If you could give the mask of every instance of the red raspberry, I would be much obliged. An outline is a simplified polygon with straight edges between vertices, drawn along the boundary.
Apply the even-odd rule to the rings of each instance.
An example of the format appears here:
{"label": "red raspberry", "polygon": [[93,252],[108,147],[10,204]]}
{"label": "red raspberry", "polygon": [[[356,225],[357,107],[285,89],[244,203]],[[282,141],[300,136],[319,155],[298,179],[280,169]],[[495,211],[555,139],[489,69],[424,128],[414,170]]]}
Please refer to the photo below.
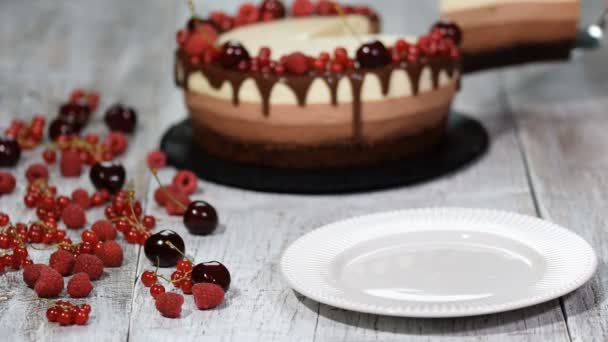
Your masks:
{"label": "red raspberry", "polygon": [[184,49],[191,56],[198,56],[202,54],[210,45],[209,41],[209,37],[206,35],[207,31],[204,33],[198,32],[191,34],[186,42]]}
{"label": "red raspberry", "polygon": [[180,170],[174,177],[172,181],[172,185],[180,192],[187,195],[191,195],[195,192],[197,188],[198,178],[193,172],[185,170]]}
{"label": "red raspberry", "polygon": [[83,298],[88,297],[93,288],[93,286],[91,282],[88,273],[81,272],[74,275],[69,281],[67,285],[67,291],[71,298]]}
{"label": "red raspberry", "polygon": [[112,240],[110,240],[103,243],[101,247],[95,253],[103,263],[105,267],[121,267],[123,260],[123,251],[119,244]]}
{"label": "red raspberry", "polygon": [[153,150],[148,153],[147,157],[147,161],[148,165],[151,169],[155,169],[155,170],[163,168],[166,166],[166,157],[165,153],[159,150]]}
{"label": "red raspberry", "polygon": [[73,191],[71,196],[73,203],[78,204],[81,208],[85,210],[89,208],[91,204],[90,197],[87,191],[81,188],[80,188]]}
{"label": "red raspberry", "polygon": [[80,205],[71,203],[67,205],[63,210],[61,216],[63,221],[67,228],[74,229],[79,229],[85,226],[86,221],[86,217],[85,213],[83,209]]}
{"label": "red raspberry", "polygon": [[338,14],[338,12],[336,8],[336,4],[332,1],[326,0],[320,0],[318,4],[317,5],[316,11],[318,14],[323,16],[334,15]]}
{"label": "red raspberry", "polygon": [[67,150],[63,152],[61,157],[60,166],[61,174],[65,177],[79,177],[82,171],[82,162],[80,158],[80,154],[77,151]]}
{"label": "red raspberry", "polygon": [[195,303],[199,310],[205,310],[212,309],[220,305],[224,300],[225,293],[221,286],[215,284],[209,283],[197,283],[192,288],[192,292],[194,297]]}
{"label": "red raspberry", "polygon": [[172,185],[167,185],[169,186],[164,186],[157,189],[154,194],[154,198],[156,202],[159,206],[166,206],[166,204],[170,201],[167,192],[172,195],[179,193],[179,192],[176,187]]}
{"label": "red raspberry", "polygon": [[127,139],[124,133],[115,131],[111,133],[106,139],[104,143],[109,149],[114,156],[122,155],[126,150],[128,145]]}
{"label": "red raspberry", "polygon": [[[168,214],[174,216],[180,216],[184,214],[187,208],[191,202],[191,200],[188,195],[178,192],[173,195],[173,199],[167,201],[165,208]],[[175,200],[181,204],[180,206]]]}
{"label": "red raspberry", "polygon": [[29,166],[26,171],[25,175],[29,183],[33,182],[38,179],[42,179],[47,180],[49,176],[49,172],[47,167],[43,164],[36,163]]}
{"label": "red raspberry", "polygon": [[74,273],[86,272],[91,280],[98,280],[102,276],[103,272],[103,262],[97,257],[93,255],[87,254],[80,254],[76,259],[74,269]]}
{"label": "red raspberry", "polygon": [[0,195],[3,194],[8,194],[13,192],[16,186],[16,181],[15,177],[11,174],[7,172],[0,172]]}
{"label": "red raspberry", "polygon": [[116,229],[112,223],[108,221],[104,220],[99,220],[92,225],[92,231],[96,234],[98,239],[101,241],[113,240],[116,239],[117,233]]}
{"label": "red raspberry", "polygon": [[311,0],[295,0],[292,7],[292,12],[294,16],[308,16],[313,14],[315,10],[315,6]]}
{"label": "red raspberry", "polygon": [[159,294],[156,298],[155,303],[157,309],[164,317],[171,318],[178,318],[181,314],[181,309],[184,302],[184,298],[183,295],[173,292]]}
{"label": "red raspberry", "polygon": [[286,56],[285,61],[285,66],[288,72],[297,75],[302,75],[309,71],[308,57],[301,53],[297,52]]}
{"label": "red raspberry", "polygon": [[40,271],[41,267],[48,267],[48,266],[41,264],[34,264],[24,268],[23,275],[23,279],[26,284],[29,288],[34,288],[34,287],[40,276]]}
{"label": "red raspberry", "polygon": [[62,249],[60,249],[50,255],[49,266],[58,272],[63,276],[66,276],[72,273],[75,263],[75,259],[72,253],[66,251]]}
{"label": "red raspberry", "polygon": [[238,13],[235,19],[235,25],[240,26],[254,23],[260,20],[260,12],[258,8],[254,4],[250,3],[245,3],[240,6]]}
{"label": "red raspberry", "polygon": [[60,294],[64,287],[64,283],[63,278],[58,272],[53,269],[49,267],[39,267],[40,275],[35,285],[34,289],[37,294],[40,298],[52,298],[56,297]]}

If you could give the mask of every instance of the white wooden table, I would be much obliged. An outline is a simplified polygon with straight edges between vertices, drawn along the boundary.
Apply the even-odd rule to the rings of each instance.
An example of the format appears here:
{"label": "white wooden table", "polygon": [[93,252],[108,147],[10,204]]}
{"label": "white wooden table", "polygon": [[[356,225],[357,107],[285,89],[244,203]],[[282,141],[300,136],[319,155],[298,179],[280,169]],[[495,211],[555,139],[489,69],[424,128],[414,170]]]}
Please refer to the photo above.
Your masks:
{"label": "white wooden table", "polygon": [[[233,282],[226,305],[217,310],[205,312],[194,310],[192,299],[187,297],[182,320],[162,319],[137,277],[149,264],[140,249],[126,244],[126,266],[108,271],[87,301],[94,308],[88,326],[64,328],[46,322],[44,315],[47,305],[22,284],[20,271],[0,275],[0,341],[86,341],[295,341],[608,341],[608,305],[605,297],[608,286],[608,235],[606,214],[608,207],[608,67],[608,49],[583,54],[568,63],[529,66],[466,77],[455,108],[480,119],[491,132],[492,148],[481,161],[453,175],[413,187],[345,196],[299,196],[256,193],[203,182],[196,196],[217,206],[223,223],[219,233],[209,237],[189,237],[179,219],[169,217],[150,199],[155,187],[143,163],[146,152],[157,144],[162,131],[186,115],[179,92],[173,86],[171,67],[176,29],[186,21],[187,9],[183,1],[155,0],[3,0],[0,4],[0,127],[5,127],[13,116],[29,117],[36,111],[52,116],[73,87],[84,86],[102,91],[102,108],[118,100],[134,105],[140,111],[140,125],[123,162],[145,202],[145,209],[159,217],[159,227],[176,230],[186,238],[188,252],[198,261],[221,260],[232,270]],[[594,246],[600,258],[599,272],[586,286],[565,298],[514,312],[472,318],[431,320],[390,318],[349,312],[318,304],[289,290],[281,279],[277,265],[282,251],[295,239],[321,225],[355,215],[379,211],[428,206],[486,207],[537,215],[566,226],[580,234]],[[439,14],[436,1],[375,0],[375,5],[383,14],[388,32],[424,32]],[[14,220],[27,221],[35,214],[22,206],[23,173],[28,164],[41,160],[39,151],[24,154],[17,170],[20,182],[14,195],[0,198],[0,211],[9,212]],[[80,186],[93,190],[86,174],[78,181],[64,181],[53,168],[52,179],[64,193]],[[99,113],[88,130],[102,132],[106,131]],[[601,4],[585,2],[586,18],[592,18]],[[35,262],[47,262],[49,253],[31,251]],[[236,1],[224,1],[215,8],[234,9]],[[102,217],[101,209],[87,214],[90,221]],[[175,170],[167,169],[160,174],[168,182]]]}

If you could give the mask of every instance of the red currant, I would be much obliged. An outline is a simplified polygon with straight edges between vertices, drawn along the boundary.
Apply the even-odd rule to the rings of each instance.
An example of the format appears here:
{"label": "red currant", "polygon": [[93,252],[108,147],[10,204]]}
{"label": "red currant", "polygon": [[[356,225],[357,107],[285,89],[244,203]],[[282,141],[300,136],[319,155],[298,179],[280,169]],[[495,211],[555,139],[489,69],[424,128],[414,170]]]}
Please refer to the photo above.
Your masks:
{"label": "red currant", "polygon": [[82,232],[81,237],[83,242],[87,242],[91,244],[92,245],[96,245],[98,241],[98,239],[97,235],[93,232],[89,230],[86,230]]}
{"label": "red currant", "polygon": [[88,314],[84,312],[81,310],[80,310],[74,315],[73,319],[75,324],[80,325],[85,325],[87,322],[89,318]]}
{"label": "red currant", "polygon": [[142,273],[141,280],[145,287],[150,287],[155,284],[156,284],[157,280],[157,277],[155,273],[151,271],[146,271]]}
{"label": "red currant", "polygon": [[178,261],[177,265],[176,266],[177,270],[183,272],[183,273],[187,273],[192,271],[192,264],[189,260],[185,259]]}
{"label": "red currant", "polygon": [[153,298],[155,298],[159,295],[163,293],[165,293],[165,287],[159,284],[155,284],[150,287],[150,293]]}
{"label": "red currant", "polygon": [[55,151],[50,149],[46,149],[43,153],[43,158],[47,164],[52,164],[56,162],[56,153]]}
{"label": "red currant", "polygon": [[143,226],[147,228],[148,229],[152,229],[155,227],[156,221],[154,217],[149,215],[145,215],[147,216],[144,216],[142,222]]}
{"label": "red currant", "polygon": [[58,311],[56,307],[52,307],[46,310],[46,316],[49,322],[56,322],[58,317]]}

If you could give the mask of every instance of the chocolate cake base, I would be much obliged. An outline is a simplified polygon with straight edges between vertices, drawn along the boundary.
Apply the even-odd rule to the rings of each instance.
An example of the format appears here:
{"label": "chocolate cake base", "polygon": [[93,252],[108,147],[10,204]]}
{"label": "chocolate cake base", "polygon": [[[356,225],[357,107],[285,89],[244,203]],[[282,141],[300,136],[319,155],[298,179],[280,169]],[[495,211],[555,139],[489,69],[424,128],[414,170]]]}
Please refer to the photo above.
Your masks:
{"label": "chocolate cake base", "polygon": [[188,168],[197,173],[202,179],[231,186],[253,190],[279,193],[328,194],[367,191],[414,184],[438,177],[461,168],[481,156],[487,149],[489,141],[487,132],[478,121],[459,114],[451,114],[442,140],[434,149],[416,157],[381,162],[355,167],[302,169],[278,168],[233,161],[218,158],[201,149],[193,138],[193,130],[189,119],[170,128],[162,139],[161,148],[167,154],[169,163],[178,168]]}
{"label": "chocolate cake base", "polygon": [[570,56],[572,50],[575,46],[575,41],[567,40],[569,41],[562,41],[549,43],[521,44],[502,49],[472,54],[470,53],[464,53],[463,58],[463,73],[471,73],[483,70],[527,63],[546,61],[567,60]]}

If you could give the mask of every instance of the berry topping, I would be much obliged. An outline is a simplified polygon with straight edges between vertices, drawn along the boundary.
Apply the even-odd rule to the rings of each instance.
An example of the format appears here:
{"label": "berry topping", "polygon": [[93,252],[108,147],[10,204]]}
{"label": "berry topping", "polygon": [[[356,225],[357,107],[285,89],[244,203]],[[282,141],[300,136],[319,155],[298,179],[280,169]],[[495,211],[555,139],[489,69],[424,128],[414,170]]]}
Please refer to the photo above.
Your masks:
{"label": "berry topping", "polygon": [[374,41],[363,45],[358,49],[357,54],[357,61],[362,68],[376,68],[384,66],[390,63],[392,59],[390,54],[387,48],[379,41]]}
{"label": "berry topping", "polygon": [[173,292],[165,293],[158,294],[155,298],[155,305],[157,309],[164,317],[171,318],[178,318],[181,314],[181,309],[184,302],[184,298],[183,295]]}
{"label": "berry topping", "polygon": [[154,265],[160,267],[172,267],[176,265],[178,261],[182,259],[185,252],[185,245],[183,240],[176,232],[169,230],[164,230],[152,235],[146,240],[144,247],[144,252],[146,256],[151,262]]}
{"label": "berry topping", "polygon": [[84,272],[88,274],[90,279],[94,281],[99,279],[102,275],[104,266],[102,261],[97,257],[93,255],[89,254],[81,254],[75,259],[74,273]]}
{"label": "berry topping", "polygon": [[112,240],[110,240],[103,243],[100,249],[98,249],[95,253],[102,261],[105,267],[121,267],[123,260],[123,251],[119,244]]}
{"label": "berry topping", "polygon": [[225,293],[223,289],[219,286],[215,284],[209,283],[200,283],[192,286],[192,291],[196,305],[199,310],[207,310],[212,309],[220,305],[224,300]]}
{"label": "berry topping", "polygon": [[194,235],[208,235],[214,232],[218,225],[218,216],[216,210],[209,204],[203,201],[193,201],[188,207],[183,217],[183,221],[189,232]]}
{"label": "berry topping", "polygon": [[117,193],[123,187],[126,176],[126,171],[122,165],[114,163],[97,163],[90,169],[90,178],[95,187],[99,190],[105,189],[111,193]]}
{"label": "berry topping", "polygon": [[12,167],[16,165],[20,158],[21,154],[21,149],[17,141],[13,140],[5,139],[0,138],[0,167]]}
{"label": "berry topping", "polygon": [[84,272],[81,272],[74,275],[69,281],[67,285],[67,291],[70,297],[75,298],[83,298],[88,297],[90,293],[93,289],[93,285],[91,282],[88,274]]}
{"label": "berry topping", "polygon": [[259,8],[261,15],[262,21],[266,21],[278,19],[285,17],[286,13],[285,7],[281,1],[277,0],[264,0]]}
{"label": "berry topping", "polygon": [[292,6],[292,12],[294,16],[308,16],[314,13],[315,11],[315,6],[311,0],[295,0]]}
{"label": "berry topping", "polygon": [[239,8],[238,13],[235,19],[235,25],[240,26],[254,23],[260,20],[260,12],[258,8],[254,4],[250,3],[243,3]]}
{"label": "berry topping", "polygon": [[234,19],[226,14],[226,13],[219,11],[215,11],[210,13],[210,18],[213,23],[218,27],[220,32],[224,32],[229,30],[233,28],[234,24]]}
{"label": "berry topping", "polygon": [[309,69],[308,57],[301,53],[297,52],[286,56],[285,60],[285,66],[288,72],[297,75],[302,75],[308,73]]}
{"label": "berry topping", "polygon": [[455,23],[451,21],[446,19],[442,19],[433,25],[433,30],[439,31],[442,35],[444,37],[451,39],[456,45],[460,45],[462,41],[463,36],[461,28]]}
{"label": "berry topping", "polygon": [[50,255],[49,266],[55,270],[63,276],[66,276],[72,274],[74,267],[75,263],[75,259],[73,254],[64,250],[60,249]]}
{"label": "berry topping", "polygon": [[74,229],[79,229],[85,226],[86,220],[86,216],[84,211],[82,207],[77,204],[68,204],[63,210],[61,216],[62,219],[67,228]]}
{"label": "berry topping", "polygon": [[187,53],[192,56],[198,56],[202,54],[205,50],[211,46],[210,42],[210,38],[206,34],[201,32],[197,32],[190,35],[185,44],[184,48]]}
{"label": "berry topping", "polygon": [[337,7],[336,9],[336,5],[337,4],[332,1],[326,0],[320,0],[318,4],[317,5],[316,11],[319,15],[326,16],[334,15],[338,14]]}
{"label": "berry topping", "polygon": [[1,172],[0,170],[0,195],[4,194],[8,194],[13,192],[16,186],[16,181],[15,177],[11,174],[7,172]]}
{"label": "berry topping", "polygon": [[134,131],[137,121],[137,116],[136,112],[133,108],[125,106],[121,104],[115,104],[108,109],[105,114],[105,122],[108,127],[113,131],[119,131],[127,133],[131,133]]}
{"label": "berry topping", "polygon": [[250,56],[248,52],[240,43],[231,41],[223,45],[220,57],[220,62],[224,68],[230,69],[234,69],[238,67],[239,63],[250,60]]}
{"label": "berry topping", "polygon": [[198,264],[192,269],[192,273],[191,277],[194,284],[203,283],[211,283],[216,284],[222,287],[226,292],[230,286],[231,278],[230,273],[226,267],[222,264],[216,261]]}

